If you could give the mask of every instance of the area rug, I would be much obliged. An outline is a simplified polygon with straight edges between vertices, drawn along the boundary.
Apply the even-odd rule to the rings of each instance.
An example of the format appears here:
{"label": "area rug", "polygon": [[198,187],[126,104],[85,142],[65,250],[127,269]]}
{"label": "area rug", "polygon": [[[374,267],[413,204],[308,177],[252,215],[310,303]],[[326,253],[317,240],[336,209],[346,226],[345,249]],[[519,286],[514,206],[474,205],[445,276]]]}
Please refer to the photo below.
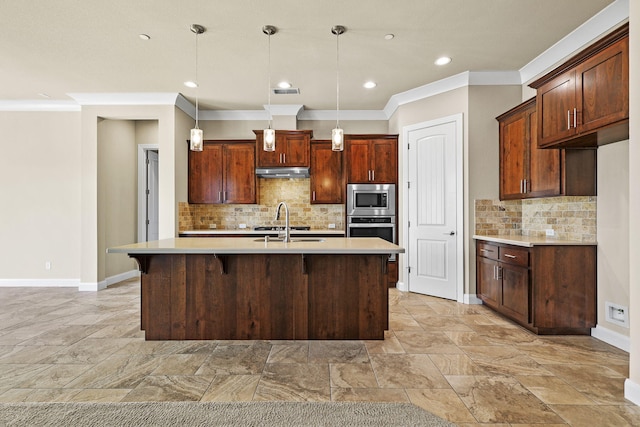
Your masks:
{"label": "area rug", "polygon": [[410,426],[449,427],[454,425],[414,405],[405,403],[364,403],[330,402],[323,403],[309,402],[254,402],[232,403],[194,402],[143,402],[141,403],[20,403],[0,404],[0,426],[57,426],[134,426],[138,427],[155,426],[307,426]]}

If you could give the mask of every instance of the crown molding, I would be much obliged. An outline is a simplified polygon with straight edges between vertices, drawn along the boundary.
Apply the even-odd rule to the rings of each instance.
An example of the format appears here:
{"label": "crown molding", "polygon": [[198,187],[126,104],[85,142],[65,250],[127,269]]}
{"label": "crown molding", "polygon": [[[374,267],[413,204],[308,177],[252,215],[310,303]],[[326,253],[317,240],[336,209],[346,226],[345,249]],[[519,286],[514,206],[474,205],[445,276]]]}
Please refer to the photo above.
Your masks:
{"label": "crown molding", "polygon": [[79,105],[177,105],[177,99],[180,94],[176,92],[142,92],[140,93],[68,93],[67,95],[74,99]]}
{"label": "crown molding", "polygon": [[545,51],[531,61],[519,70],[521,77],[522,84],[530,82],[561,63],[573,55],[622,25],[629,20],[629,0],[616,0]]}
{"label": "crown molding", "polygon": [[46,112],[77,112],[81,111],[81,106],[74,101],[32,100],[0,100],[0,111],[27,112],[35,112],[39,111]]}
{"label": "crown molding", "polygon": [[[380,120],[384,121],[389,119],[388,118],[383,110],[339,110],[339,120],[352,121],[373,121]],[[297,116],[299,120],[320,121],[332,121],[338,119],[338,115],[336,110],[304,110]]]}

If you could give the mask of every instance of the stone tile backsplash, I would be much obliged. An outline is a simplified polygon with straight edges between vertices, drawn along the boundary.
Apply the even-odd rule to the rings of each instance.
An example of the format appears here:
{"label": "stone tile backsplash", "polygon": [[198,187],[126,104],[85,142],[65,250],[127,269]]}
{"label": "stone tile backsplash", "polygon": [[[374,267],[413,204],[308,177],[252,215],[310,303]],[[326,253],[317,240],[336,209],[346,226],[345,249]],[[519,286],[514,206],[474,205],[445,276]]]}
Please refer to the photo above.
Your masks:
{"label": "stone tile backsplash", "polygon": [[596,225],[597,198],[593,196],[568,196],[533,199],[505,201],[495,200],[475,200],[475,233],[489,235],[516,235],[545,236],[547,229],[553,229],[556,237],[565,239],[596,242],[597,223]]}
{"label": "stone tile backsplash", "polygon": [[268,179],[258,178],[259,189],[258,204],[249,205],[245,204],[197,204],[179,203],[179,230],[192,230],[209,229],[211,224],[215,224],[217,229],[238,229],[240,224],[246,224],[247,229],[262,225],[284,225],[284,209],[280,221],[274,220],[277,204],[281,201],[285,201],[289,208],[291,225],[307,225],[314,229],[327,229],[330,223],[335,224],[337,230],[344,230],[344,205],[310,205],[310,194],[309,179]]}

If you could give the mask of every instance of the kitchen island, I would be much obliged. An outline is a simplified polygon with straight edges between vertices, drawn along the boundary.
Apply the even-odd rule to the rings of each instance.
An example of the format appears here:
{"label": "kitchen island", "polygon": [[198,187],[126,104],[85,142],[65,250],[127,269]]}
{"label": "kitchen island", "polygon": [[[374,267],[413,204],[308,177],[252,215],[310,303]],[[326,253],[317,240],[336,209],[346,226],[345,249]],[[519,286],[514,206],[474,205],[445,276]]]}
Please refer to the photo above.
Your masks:
{"label": "kitchen island", "polygon": [[383,339],[388,325],[388,288],[385,280],[388,255],[403,253],[405,249],[378,238],[300,238],[288,243],[260,238],[195,238],[168,239],[109,248],[108,253],[125,253],[137,260],[141,273],[141,326],[148,340],[279,339]]}

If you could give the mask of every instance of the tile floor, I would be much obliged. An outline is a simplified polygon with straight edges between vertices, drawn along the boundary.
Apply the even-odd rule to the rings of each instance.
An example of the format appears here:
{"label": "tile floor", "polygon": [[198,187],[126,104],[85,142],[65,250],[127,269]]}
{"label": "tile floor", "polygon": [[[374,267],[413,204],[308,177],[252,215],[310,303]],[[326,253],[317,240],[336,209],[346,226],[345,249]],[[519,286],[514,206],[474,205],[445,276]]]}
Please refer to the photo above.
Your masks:
{"label": "tile floor", "polygon": [[615,426],[640,425],[640,408],[623,399],[623,384],[628,374],[628,354],[591,337],[537,337],[482,306],[472,306],[390,289],[390,330],[383,341],[145,341],[139,327],[139,281],[130,280],[96,293],[64,288],[0,288],[0,402],[41,401],[241,401],[386,401],[411,402],[462,426],[528,426],[532,425]]}

